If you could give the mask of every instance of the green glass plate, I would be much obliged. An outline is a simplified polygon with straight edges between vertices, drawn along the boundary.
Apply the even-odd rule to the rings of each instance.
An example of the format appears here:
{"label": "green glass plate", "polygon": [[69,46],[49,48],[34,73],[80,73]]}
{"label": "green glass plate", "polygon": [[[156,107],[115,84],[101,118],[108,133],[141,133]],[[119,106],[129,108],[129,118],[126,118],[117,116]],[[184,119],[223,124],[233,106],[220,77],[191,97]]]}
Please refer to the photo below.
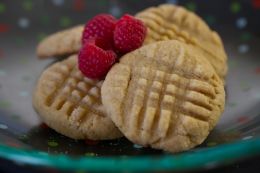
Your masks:
{"label": "green glass plate", "polygon": [[147,156],[127,156],[105,157],[98,157],[88,156],[77,158],[70,157],[66,155],[53,155],[43,152],[35,150],[23,150],[3,145],[0,145],[0,156],[18,162],[29,164],[33,166],[46,166],[56,168],[63,170],[75,170],[108,171],[143,171],[174,170],[181,171],[185,170],[208,169],[213,168],[220,165],[229,164],[233,162],[250,156],[254,156],[260,153],[260,139],[254,139],[256,140],[251,140],[213,147],[175,155]]}
{"label": "green glass plate", "polygon": [[[224,40],[226,49],[229,56],[229,71],[226,84],[226,90],[227,94],[225,111],[220,121],[205,142],[201,145],[189,151],[176,154],[172,154],[135,145],[124,138],[110,141],[78,141],[67,138],[55,132],[44,125],[38,117],[32,107],[32,91],[41,72],[50,64],[55,60],[38,60],[34,53],[38,41],[36,33],[44,30],[39,28],[32,32],[26,31],[14,30],[13,34],[5,35],[1,35],[0,46],[0,151],[0,157],[6,159],[11,160],[19,164],[25,164],[31,166],[44,166],[58,169],[73,170],[93,170],[102,171],[106,170],[117,171],[172,170],[183,170],[206,169],[213,168],[222,165],[234,163],[236,161],[260,154],[260,57],[260,39],[251,34],[248,40],[242,42],[240,38],[245,36],[244,32],[232,30],[225,26],[219,29]],[[73,19],[77,20],[77,15],[72,14]],[[55,22],[49,26],[56,26]]]}

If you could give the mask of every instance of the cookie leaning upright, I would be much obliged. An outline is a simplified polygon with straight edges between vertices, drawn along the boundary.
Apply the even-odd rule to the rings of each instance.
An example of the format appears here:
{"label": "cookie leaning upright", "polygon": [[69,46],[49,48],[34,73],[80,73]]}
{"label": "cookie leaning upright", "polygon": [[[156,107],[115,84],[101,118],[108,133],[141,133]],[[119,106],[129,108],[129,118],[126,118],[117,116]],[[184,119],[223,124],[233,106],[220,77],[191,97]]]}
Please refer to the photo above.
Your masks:
{"label": "cookie leaning upright", "polygon": [[194,13],[189,11],[182,7],[169,4],[164,4],[157,7],[151,7],[142,11],[135,16],[143,21],[148,28],[148,33],[145,42],[145,44],[151,43],[156,41],[169,40],[176,39],[201,48],[203,52],[209,61],[213,66],[221,78],[224,79],[226,75],[228,67],[227,66],[227,56],[224,49],[221,39],[216,32],[211,30],[205,22],[198,16]]}
{"label": "cookie leaning upright", "polygon": [[39,43],[38,47],[37,48],[37,56],[41,58],[53,57],[60,56],[64,56],[72,54],[78,52],[81,46],[81,40],[82,34],[84,27],[85,26],[82,25],[78,26],[61,31],[60,31],[49,36]]}
{"label": "cookie leaning upright", "polygon": [[101,98],[100,91],[103,81],[89,79],[83,76],[78,69],[77,60],[77,55],[74,55],[63,61],[58,62],[52,65],[44,71],[39,79],[33,98],[33,105],[40,116],[46,124],[58,132],[74,139],[85,139],[100,140],[113,139],[123,136],[111,120],[106,114],[103,106],[101,102]]}
{"label": "cookie leaning upright", "polygon": [[205,58],[200,49],[182,42],[175,40],[158,42],[144,46],[123,56],[119,63],[113,66],[106,77],[101,89],[102,101],[109,115],[115,124],[128,139],[135,143],[142,145],[173,152],[177,152],[187,150],[196,146],[202,143],[216,124],[224,109],[225,95],[223,84],[221,80],[213,68]]}

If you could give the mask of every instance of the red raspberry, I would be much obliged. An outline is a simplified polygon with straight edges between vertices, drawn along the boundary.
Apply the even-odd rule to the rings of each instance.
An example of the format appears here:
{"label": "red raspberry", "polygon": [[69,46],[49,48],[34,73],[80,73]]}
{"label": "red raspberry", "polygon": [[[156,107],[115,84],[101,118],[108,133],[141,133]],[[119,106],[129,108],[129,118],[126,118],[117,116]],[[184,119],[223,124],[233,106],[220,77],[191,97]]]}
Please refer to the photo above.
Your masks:
{"label": "red raspberry", "polygon": [[104,50],[102,47],[104,43],[104,40],[100,39],[96,39],[92,38],[93,39],[88,40],[84,46],[81,49],[79,53],[78,60],[78,66],[81,72],[87,77],[96,79],[104,77],[109,70],[115,62],[117,57],[117,56],[113,51],[109,50]]}
{"label": "red raspberry", "polygon": [[138,48],[142,46],[144,40],[146,35],[147,29],[143,23],[143,22],[127,14],[126,13],[117,23],[114,32],[114,45],[117,50],[118,51],[122,53],[127,53]]}
{"label": "red raspberry", "polygon": [[82,37],[82,45],[84,45],[89,38],[95,38],[99,37],[105,40],[106,41],[105,48],[108,49],[112,49],[113,41],[113,32],[117,21],[116,20],[112,15],[106,14],[100,14],[91,19],[85,26]]}

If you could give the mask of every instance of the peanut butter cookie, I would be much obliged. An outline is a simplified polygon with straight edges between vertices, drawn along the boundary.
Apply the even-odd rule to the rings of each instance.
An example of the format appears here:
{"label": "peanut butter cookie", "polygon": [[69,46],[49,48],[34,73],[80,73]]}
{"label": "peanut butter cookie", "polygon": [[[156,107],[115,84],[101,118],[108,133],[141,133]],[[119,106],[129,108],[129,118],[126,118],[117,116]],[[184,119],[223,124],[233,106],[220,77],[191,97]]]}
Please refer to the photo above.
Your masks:
{"label": "peanut butter cookie", "polygon": [[115,124],[128,139],[135,143],[142,145],[165,150],[171,152],[178,152],[190,149],[202,143],[216,124],[223,111],[225,102],[225,93],[223,83],[200,49],[191,45],[175,40],[163,41],[149,44],[138,49],[123,56],[119,63],[113,66],[106,77],[101,89],[102,102],[106,109],[108,114]]}
{"label": "peanut butter cookie", "polygon": [[211,30],[205,22],[198,16],[194,13],[189,11],[182,7],[169,4],[164,4],[157,7],[151,7],[142,11],[135,16],[143,21],[148,28],[148,33],[144,44],[152,43],[158,41],[175,39],[198,47],[202,49],[204,55],[215,69],[220,77],[224,79],[226,75],[228,67],[227,66],[227,56],[224,49],[223,44],[220,37],[216,32]]}
{"label": "peanut butter cookie", "polygon": [[54,64],[45,70],[39,80],[33,98],[33,104],[43,121],[49,126],[58,132],[73,139],[86,139],[99,140],[114,139],[122,136],[121,132],[117,128],[105,112],[104,107],[101,102],[101,97],[100,92],[103,81],[88,79],[82,75],[77,66],[77,55],[73,55],[65,60]]}

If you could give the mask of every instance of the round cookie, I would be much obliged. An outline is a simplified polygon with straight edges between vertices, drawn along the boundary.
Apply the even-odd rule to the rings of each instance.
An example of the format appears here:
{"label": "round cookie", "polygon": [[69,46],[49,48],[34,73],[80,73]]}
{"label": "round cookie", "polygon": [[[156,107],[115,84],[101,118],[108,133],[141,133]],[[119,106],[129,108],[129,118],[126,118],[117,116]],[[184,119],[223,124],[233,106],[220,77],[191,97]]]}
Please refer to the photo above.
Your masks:
{"label": "round cookie", "polygon": [[178,152],[190,149],[202,143],[216,124],[223,111],[225,102],[225,93],[222,81],[213,68],[205,58],[199,49],[191,45],[175,40],[158,42],[144,46],[123,56],[118,64],[114,65],[107,75],[101,89],[102,102],[112,120],[115,124],[128,139],[135,143],[142,145],[165,150],[171,152]]}
{"label": "round cookie", "polygon": [[71,55],[69,54],[77,53],[81,47],[81,40],[82,34],[84,27],[83,25],[79,25],[81,26],[77,26],[61,31],[60,31],[49,36],[39,43],[38,47],[37,48],[37,56],[41,58],[53,57]]}
{"label": "round cookie", "polygon": [[73,139],[82,139],[103,140],[119,138],[122,134],[107,115],[101,102],[101,97],[100,92],[103,81],[93,80],[84,77],[78,69],[77,64],[77,55],[74,55],[63,61],[55,63],[43,72],[38,82],[33,98],[33,103],[34,107],[39,114],[39,115],[46,124],[58,132]]}
{"label": "round cookie", "polygon": [[142,11],[135,16],[143,21],[148,28],[148,31],[144,45],[147,44],[158,41],[176,39],[201,48],[203,51],[204,56],[208,59],[215,69],[220,77],[224,79],[226,75],[228,67],[227,66],[227,56],[224,49],[221,39],[216,32],[211,30],[205,22],[198,16],[194,13],[189,11],[182,7],[169,4],[164,4],[157,7],[151,7]]}

